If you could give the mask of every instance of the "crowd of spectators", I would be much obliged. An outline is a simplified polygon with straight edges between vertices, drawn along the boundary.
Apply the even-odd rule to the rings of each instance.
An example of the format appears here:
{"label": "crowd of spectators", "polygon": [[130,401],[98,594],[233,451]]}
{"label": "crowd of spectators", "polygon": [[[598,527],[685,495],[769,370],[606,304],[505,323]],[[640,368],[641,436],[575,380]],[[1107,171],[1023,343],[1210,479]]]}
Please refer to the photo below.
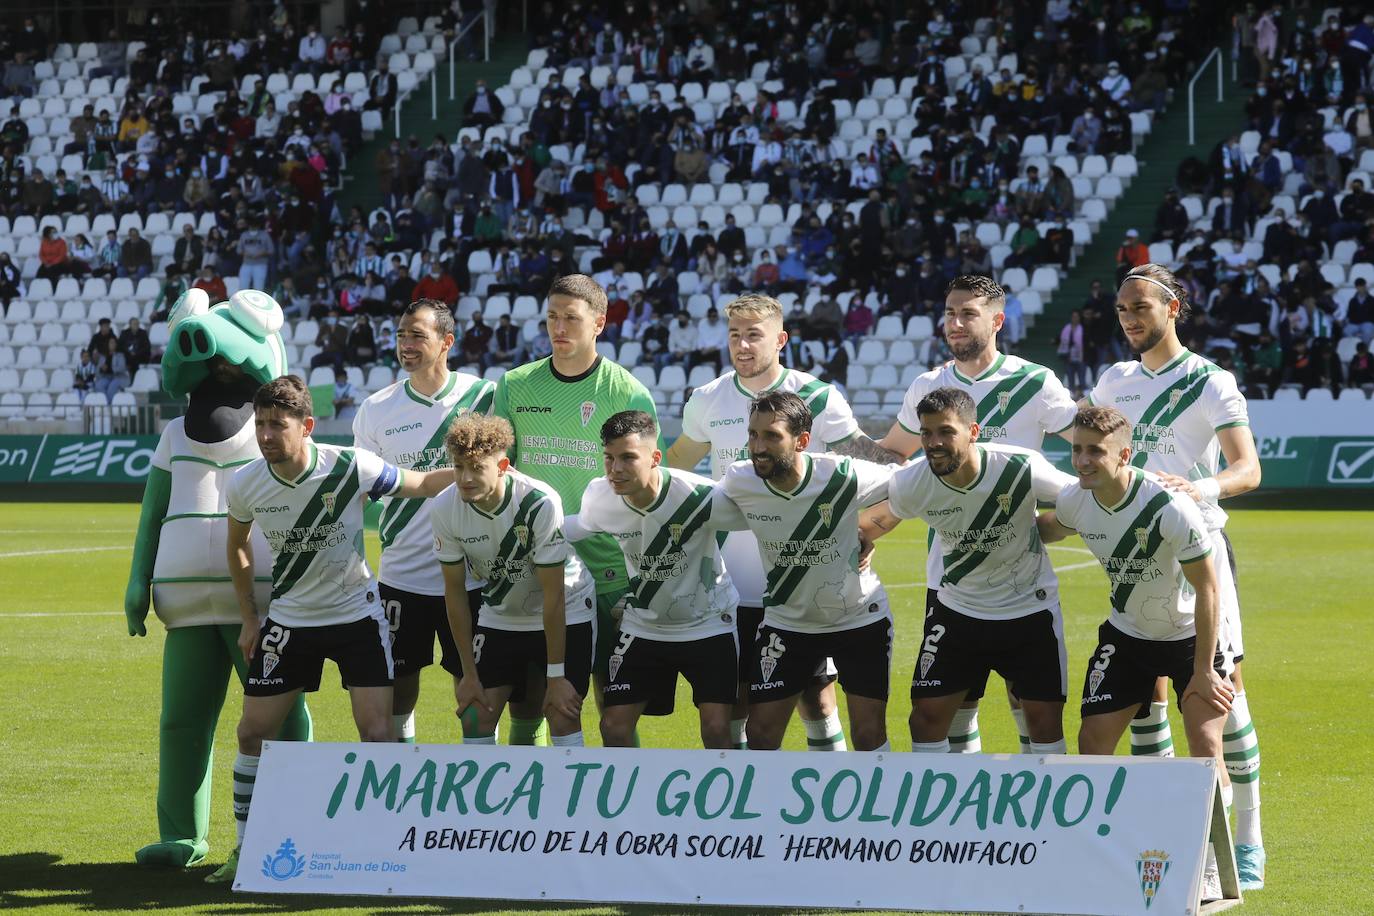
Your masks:
{"label": "crowd of spectators", "polygon": [[[1198,220],[1192,220],[1175,192],[1159,205],[1150,242],[1170,242],[1178,273],[1195,305],[1182,339],[1197,352],[1207,353],[1243,380],[1249,397],[1271,397],[1281,385],[1332,390],[1374,385],[1368,348],[1374,337],[1374,298],[1368,289],[1374,270],[1374,196],[1370,187],[1374,156],[1373,72],[1374,16],[1360,10],[1292,10],[1277,6],[1249,10],[1235,19],[1235,46],[1241,53],[1242,77],[1257,87],[1246,105],[1246,127],[1217,145],[1206,161],[1180,171],[1209,204]],[[1124,269],[1135,263],[1143,246],[1124,246],[1119,257]]]}

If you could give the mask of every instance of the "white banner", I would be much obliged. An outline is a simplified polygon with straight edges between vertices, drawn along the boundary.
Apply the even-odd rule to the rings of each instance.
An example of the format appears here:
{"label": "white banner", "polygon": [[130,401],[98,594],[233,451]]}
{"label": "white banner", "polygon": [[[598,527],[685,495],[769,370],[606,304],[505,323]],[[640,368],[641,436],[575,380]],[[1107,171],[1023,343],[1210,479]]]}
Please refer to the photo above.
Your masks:
{"label": "white banner", "polygon": [[830,754],[270,742],[265,748],[234,888],[253,892],[493,898],[499,900],[618,902],[1091,914],[1186,914],[1195,910],[1215,781],[1213,760],[851,753]]}

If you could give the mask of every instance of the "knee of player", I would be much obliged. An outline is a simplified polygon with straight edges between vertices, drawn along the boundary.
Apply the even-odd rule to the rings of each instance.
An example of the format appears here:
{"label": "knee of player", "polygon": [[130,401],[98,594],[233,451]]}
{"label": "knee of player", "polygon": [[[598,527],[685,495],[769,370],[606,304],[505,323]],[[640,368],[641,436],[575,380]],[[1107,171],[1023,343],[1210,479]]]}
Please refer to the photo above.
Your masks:
{"label": "knee of player", "polygon": [[629,746],[633,729],[628,724],[603,718],[600,724],[600,732],[602,737],[603,745],[609,747],[622,747]]}
{"label": "knee of player", "polygon": [[721,749],[730,748],[733,744],[728,720],[726,723],[704,722],[701,727],[701,734],[704,747],[708,749]]}
{"label": "knee of player", "polygon": [[887,740],[885,723],[881,722],[869,723],[856,723],[851,720],[850,729],[850,739],[854,748],[860,750],[869,750],[878,747]]}
{"label": "knee of player", "polygon": [[388,742],[394,740],[391,722],[384,720],[361,724],[359,728],[359,740],[365,742]]}
{"label": "knee of player", "polygon": [[240,753],[247,755],[256,756],[260,755],[262,742],[271,736],[256,723],[242,718],[236,727],[236,736]]}

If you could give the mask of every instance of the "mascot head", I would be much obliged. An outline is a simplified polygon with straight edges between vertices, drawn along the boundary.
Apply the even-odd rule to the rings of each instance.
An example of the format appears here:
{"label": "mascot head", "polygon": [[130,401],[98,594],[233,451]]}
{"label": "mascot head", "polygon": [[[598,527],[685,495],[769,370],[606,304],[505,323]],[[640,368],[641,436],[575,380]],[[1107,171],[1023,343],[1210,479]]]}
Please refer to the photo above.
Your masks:
{"label": "mascot head", "polygon": [[209,378],[227,380],[241,375],[261,385],[287,373],[286,353],[280,331],[284,321],[282,309],[272,297],[260,291],[248,289],[237,292],[226,302],[211,306],[207,294],[201,289],[191,288],[180,296],[168,317],[169,342],[162,358],[162,384],[165,391],[175,397],[187,396]]}

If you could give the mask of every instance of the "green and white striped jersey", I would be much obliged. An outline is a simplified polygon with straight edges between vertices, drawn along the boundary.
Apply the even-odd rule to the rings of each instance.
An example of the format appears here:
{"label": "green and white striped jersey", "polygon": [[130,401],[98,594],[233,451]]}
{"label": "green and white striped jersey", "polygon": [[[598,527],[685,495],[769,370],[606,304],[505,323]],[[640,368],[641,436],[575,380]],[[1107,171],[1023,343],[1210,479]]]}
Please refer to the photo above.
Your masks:
{"label": "green and white striped jersey", "polygon": [[[1166,473],[1192,480],[1214,477],[1220,467],[1221,449],[1215,433],[1226,428],[1249,425],[1247,404],[1232,374],[1206,359],[1185,349],[1158,372],[1152,372],[1139,361],[1117,363],[1102,373],[1088,398],[1092,404],[1118,408],[1132,421],[1132,465],[1154,473]],[[1210,530],[1219,530],[1225,526],[1227,514],[1214,502],[1199,506]]]}
{"label": "green and white striped jersey", "polygon": [[[698,442],[710,444],[711,477],[719,481],[733,462],[748,459],[748,419],[750,407],[756,396],[740,382],[733,369],[709,383],[695,389],[683,409],[683,435]],[[813,417],[809,452],[820,453],[853,437],[860,430],[851,407],[839,391],[805,372],[783,368],[780,377],[763,393],[780,390],[798,394],[808,405]],[[747,607],[762,607],[765,577],[757,544],[752,532],[740,531],[728,535],[722,550],[740,598],[740,604]]]}
{"label": "green and white striped jersey", "polygon": [[1095,495],[1075,482],[1065,487],[1057,499],[1056,514],[1059,523],[1076,530],[1104,568],[1111,586],[1111,624],[1131,636],[1167,642],[1195,635],[1194,613],[1195,593],[1183,575],[1181,565],[1210,555],[1212,540],[1197,503],[1185,495],[1167,490],[1153,475],[1135,469],[1133,481],[1121,501],[1112,507],[1101,506]]}
{"label": "green and white striped jersey", "polygon": [[564,530],[573,542],[594,533],[605,533],[615,537],[625,555],[631,581],[620,629],[635,636],[668,641],[687,641],[734,632],[738,595],[721,557],[715,533],[723,529],[741,530],[746,526],[741,512],[711,480],[688,472],[661,467],[660,493],[653,504],[642,510],[615,493],[606,477],[593,480],[583,496],[580,513],[567,519]]}
{"label": "green and white striped jersey", "polygon": [[228,512],[237,522],[255,524],[265,535],[274,559],[270,617],[283,625],[310,627],[349,623],[381,613],[373,577],[364,555],[364,501],[391,495],[402,485],[403,472],[366,449],[335,446],[307,440],[311,460],[304,471],[292,481],[278,477],[264,458],[258,458],[240,468],[230,480],[226,495]]}
{"label": "green and white striped jersey", "polygon": [[[1061,432],[1071,425],[1077,409],[1073,398],[1055,373],[1048,368],[1013,355],[999,354],[991,366],[975,378],[963,374],[952,360],[917,377],[907,390],[897,417],[898,423],[910,433],[919,434],[918,403],[933,389],[944,387],[966,390],[975,400],[980,428],[979,441],[1001,446],[1010,446],[1040,451],[1046,436]],[[935,588],[944,575],[941,560],[945,549],[933,539],[928,542],[926,571],[928,584]]]}
{"label": "green and white striped jersey", "polygon": [[732,464],[721,482],[726,495],[739,507],[758,542],[766,577],[764,601],[764,623],[797,632],[826,633],[856,628],[891,616],[886,591],[872,570],[859,571],[858,511],[885,499],[894,467],[828,454],[803,454],[805,468],[797,488],[787,492],[777,490],[758,476],[749,460]]}
{"label": "green and white striped jersey", "polygon": [[1053,501],[1074,478],[1054,468],[1042,455],[1029,449],[992,445],[977,445],[981,465],[976,480],[966,488],[957,487],[932,471],[924,456],[896,471],[889,486],[889,506],[899,518],[920,518],[939,534],[934,545],[941,551],[941,579],[927,583],[938,590],[941,603],[961,613],[981,619],[1009,619],[1029,615],[1058,604],[1058,582],[1036,527],[1036,500]]}
{"label": "green and white striped jersey", "polygon": [[[368,449],[401,468],[427,471],[451,466],[443,442],[451,421],[463,412],[489,412],[496,384],[466,373],[450,372],[446,385],[431,398],[413,390],[409,380],[399,381],[371,395],[359,407],[353,423],[354,443]],[[433,557],[429,499],[390,497],[385,499],[379,529],[382,548],[378,580],[391,587],[416,594],[440,596],[444,591],[442,574]],[[469,575],[469,588],[479,587],[481,580]]]}
{"label": "green and white striped jersey", "polygon": [[543,630],[543,595],[534,567],[562,567],[564,574],[565,622],[572,625],[593,619],[595,602],[593,580],[563,535],[563,509],[557,493],[549,485],[511,469],[503,476],[504,494],[498,507],[491,514],[462,500],[455,486],[448,487],[436,498],[431,513],[434,555],[444,564],[466,563],[485,583],[479,624],[496,630],[535,631]]}

